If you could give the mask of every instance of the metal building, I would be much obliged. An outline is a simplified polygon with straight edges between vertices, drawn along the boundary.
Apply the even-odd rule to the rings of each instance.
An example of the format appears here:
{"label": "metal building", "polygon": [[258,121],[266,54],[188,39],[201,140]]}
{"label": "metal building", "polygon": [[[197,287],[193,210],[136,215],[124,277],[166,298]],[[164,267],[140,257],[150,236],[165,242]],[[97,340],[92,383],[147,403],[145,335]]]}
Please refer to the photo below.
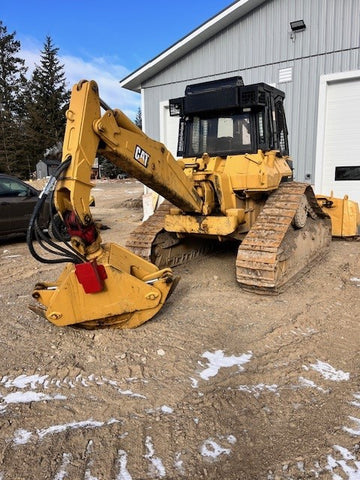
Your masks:
{"label": "metal building", "polygon": [[360,0],[238,0],[121,81],[121,86],[142,93],[142,109],[144,130],[148,135],[165,143],[172,152],[176,153],[178,118],[168,116],[168,98],[183,96],[186,85],[203,81],[238,75],[243,77],[245,84],[266,82],[286,92],[285,108],[289,130],[290,152],[295,164],[295,179],[313,184],[317,193],[343,195],[347,193],[355,200],[360,201],[360,56]]}

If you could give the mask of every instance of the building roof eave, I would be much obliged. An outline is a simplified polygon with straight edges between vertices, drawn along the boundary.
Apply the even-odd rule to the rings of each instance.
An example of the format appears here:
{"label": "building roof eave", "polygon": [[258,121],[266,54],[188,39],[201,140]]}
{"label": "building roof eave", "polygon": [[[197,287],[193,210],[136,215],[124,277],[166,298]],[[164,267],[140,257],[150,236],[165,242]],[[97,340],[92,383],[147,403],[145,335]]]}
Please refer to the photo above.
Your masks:
{"label": "building roof eave", "polygon": [[140,93],[143,82],[150,78],[201,44],[232,23],[245,15],[258,6],[267,0],[237,0],[229,6],[194,30],[151,60],[121,80],[120,81],[121,87]]}

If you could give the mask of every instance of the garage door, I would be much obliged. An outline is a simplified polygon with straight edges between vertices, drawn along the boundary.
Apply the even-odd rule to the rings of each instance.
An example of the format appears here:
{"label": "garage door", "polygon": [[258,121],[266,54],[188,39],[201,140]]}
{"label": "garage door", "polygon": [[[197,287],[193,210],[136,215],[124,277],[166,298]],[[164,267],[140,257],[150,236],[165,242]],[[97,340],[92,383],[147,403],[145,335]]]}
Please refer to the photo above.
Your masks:
{"label": "garage door", "polygon": [[[333,190],[334,196],[341,197],[347,194],[352,199],[360,203],[360,84],[360,75],[349,78],[345,78],[326,82],[324,98],[325,110],[323,117],[324,125],[318,127],[323,129],[323,141],[322,158],[317,158],[317,162],[321,162],[321,175],[316,186],[316,192],[328,195]],[[321,102],[318,107],[321,108]]]}

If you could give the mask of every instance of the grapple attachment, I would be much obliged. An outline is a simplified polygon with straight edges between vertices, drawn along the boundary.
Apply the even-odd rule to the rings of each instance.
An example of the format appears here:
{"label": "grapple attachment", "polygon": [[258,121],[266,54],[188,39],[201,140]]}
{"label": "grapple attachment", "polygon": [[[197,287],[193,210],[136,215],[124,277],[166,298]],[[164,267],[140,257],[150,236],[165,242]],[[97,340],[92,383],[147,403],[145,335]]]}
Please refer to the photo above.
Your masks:
{"label": "grapple attachment", "polygon": [[350,200],[346,194],[343,199],[334,197],[331,193],[331,196],[316,195],[316,199],[323,210],[331,217],[332,227],[332,235],[336,237],[354,237],[360,235],[360,216],[358,203]]}
{"label": "grapple attachment", "polygon": [[171,269],[167,268],[160,270],[154,265],[140,258],[119,245],[113,244],[104,244],[102,256],[92,261],[80,265],[68,264],[63,272],[55,283],[44,283],[36,285],[32,295],[37,301],[38,305],[30,307],[34,312],[43,316],[57,326],[75,325],[87,328],[100,328],[104,327],[125,328],[135,328],[152,318],[162,307],[166,299],[177,284],[177,280],[173,276]]}

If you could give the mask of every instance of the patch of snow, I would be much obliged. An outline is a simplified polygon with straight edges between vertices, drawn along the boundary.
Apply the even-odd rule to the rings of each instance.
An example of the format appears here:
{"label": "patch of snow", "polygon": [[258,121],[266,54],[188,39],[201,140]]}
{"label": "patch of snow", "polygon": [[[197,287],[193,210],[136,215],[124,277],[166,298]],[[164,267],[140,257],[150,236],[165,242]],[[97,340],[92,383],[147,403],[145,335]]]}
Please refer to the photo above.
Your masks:
{"label": "patch of snow", "polygon": [[228,456],[231,452],[231,449],[225,448],[222,447],[218,444],[212,439],[210,438],[205,441],[201,447],[200,452],[203,457],[206,457],[213,460],[217,460],[218,457],[224,454]]}
{"label": "patch of snow", "polygon": [[118,457],[117,464],[119,468],[119,472],[117,476],[116,475],[116,480],[132,480],[132,478],[130,474],[127,469],[127,453],[123,450],[119,450],[118,453]]}
{"label": "patch of snow", "polygon": [[40,439],[42,439],[46,436],[50,434],[55,434],[63,432],[67,430],[77,429],[84,428],[95,428],[103,426],[106,422],[96,421],[91,419],[84,421],[67,423],[67,424],[54,425],[50,427],[39,430],[36,431]]}
{"label": "patch of snow", "polygon": [[[0,377],[0,387],[21,389],[30,388],[32,391],[40,388],[47,390],[52,387],[63,388],[65,387],[74,389],[79,386],[88,388],[90,387],[107,385],[117,390],[120,394],[133,396],[139,398],[147,398],[143,395],[138,394],[126,389],[119,389],[119,382],[103,377],[99,378],[93,374],[83,377],[80,373],[73,378],[67,377],[62,379],[49,377],[49,375],[20,375],[14,379],[7,376]],[[52,397],[50,398],[40,398],[40,400],[44,400],[54,398],[61,398],[59,397]],[[42,394],[33,392],[33,395],[37,395],[41,396]],[[134,381],[138,379],[134,378],[129,380]],[[147,383],[146,381],[142,381],[142,383]],[[2,398],[0,393],[0,399]],[[2,410],[0,406],[0,411]]]}
{"label": "patch of snow", "polygon": [[29,432],[29,431],[20,429],[16,431],[13,439],[13,443],[18,444],[24,444],[28,443],[33,436],[37,435],[39,440],[42,440],[45,436],[50,435],[61,433],[68,430],[74,430],[83,428],[87,429],[92,428],[96,428],[115,423],[121,423],[121,420],[111,419],[107,422],[97,421],[90,419],[88,420],[58,425],[54,425],[47,428],[39,429],[34,432]]}
{"label": "patch of snow", "polygon": [[254,394],[255,398],[259,397],[261,392],[266,391],[278,394],[278,385],[274,384],[269,385],[261,383],[262,384],[247,386],[249,385],[239,385],[238,390],[242,391],[247,393]]}
{"label": "patch of snow", "polygon": [[347,475],[347,480],[359,480],[360,476],[360,462],[356,460],[355,456],[350,453],[346,448],[336,445],[335,444],[334,449],[338,451],[342,457],[342,459],[335,458],[331,455],[326,456],[328,462],[325,468],[330,472],[331,472],[333,480],[342,480],[343,476],[337,474],[334,470],[336,469],[337,473],[341,469],[344,474]]}
{"label": "patch of snow", "polygon": [[65,477],[68,477],[68,473],[67,473],[66,469],[70,463],[70,461],[72,457],[70,453],[64,453],[63,456],[62,463],[59,471],[54,478],[54,480],[64,480]]}
{"label": "patch of snow", "polygon": [[32,389],[33,389],[37,387],[37,385],[43,385],[45,381],[48,377],[48,375],[30,375],[32,376],[24,375],[20,375],[12,380],[8,379],[8,377],[3,377],[6,378],[5,383],[5,388],[9,388],[13,387],[22,389],[28,386],[29,384]]}
{"label": "patch of snow", "polygon": [[324,389],[323,388],[318,386],[311,380],[307,379],[303,377],[299,377],[299,381],[301,386],[312,388],[314,388],[324,393],[326,393],[329,391]]}
{"label": "patch of snow", "polygon": [[106,383],[112,386],[118,386],[118,383],[116,381],[105,378],[107,377],[102,377],[102,380]]}
{"label": "patch of snow", "polygon": [[32,435],[32,433],[26,430],[22,429],[18,429],[17,431],[16,429],[15,435],[13,441],[14,444],[19,445],[23,445],[27,443],[30,439]]}
{"label": "patch of snow", "polygon": [[233,435],[217,435],[218,439],[220,440],[224,440],[228,443],[232,445],[235,445],[237,441],[237,438]]}
{"label": "patch of snow", "polygon": [[[5,403],[8,404],[27,403],[44,401],[57,400],[66,400],[67,398],[66,396],[58,394],[52,396],[38,392],[30,391],[24,392],[17,392],[11,393],[3,397],[0,396]],[[1,408],[4,409],[4,407]]]}
{"label": "patch of snow", "polygon": [[360,436],[360,419],[355,417],[349,416],[348,418],[354,422],[354,423],[357,427],[357,429],[353,428],[343,427],[343,430],[352,435],[356,436]]}
{"label": "patch of snow", "polygon": [[349,403],[352,405],[356,407],[359,407],[360,409],[360,401],[357,401],[360,400],[360,393],[357,393],[353,394],[353,396],[356,400],[355,400]]}
{"label": "patch of snow", "polygon": [[297,467],[300,472],[305,473],[304,464],[304,462],[300,460],[298,461],[297,462]]}
{"label": "patch of snow", "polygon": [[198,388],[198,380],[192,377],[189,377],[191,381],[191,384],[192,388]]}
{"label": "patch of snow", "polygon": [[164,478],[166,475],[166,471],[164,466],[160,458],[153,455],[155,454],[155,453],[151,437],[147,436],[145,441],[145,445],[147,449],[148,452],[144,457],[151,462],[151,467],[149,471],[149,473],[154,479],[155,477]]}
{"label": "patch of snow", "polygon": [[122,421],[114,418],[109,419],[106,423],[108,425],[114,424],[117,423],[123,423]]}
{"label": "patch of snow", "polygon": [[174,465],[174,467],[180,475],[185,475],[185,470],[183,465],[183,461],[180,459],[181,455],[181,452],[177,452],[175,456]]}
{"label": "patch of snow", "polygon": [[[75,386],[72,382],[68,377],[64,377],[66,378],[63,381],[65,384],[66,385],[70,387],[71,388],[75,388]],[[44,385],[46,389],[47,388],[48,388],[46,383],[46,381]]]}
{"label": "patch of snow", "polygon": [[345,448],[337,445],[335,445],[334,448],[335,449],[340,452],[340,453],[345,460],[353,460],[354,458],[350,451]]}
{"label": "patch of snow", "polygon": [[135,393],[130,390],[124,390],[118,389],[118,392],[122,394],[122,395],[126,395],[130,396],[134,398],[139,398],[146,399],[146,396],[145,396],[141,394]]}
{"label": "patch of snow", "polygon": [[230,444],[234,445],[237,441],[236,437],[233,435],[229,435],[227,436],[227,440]]}
{"label": "patch of snow", "polygon": [[[88,458],[86,464],[87,462],[87,467],[84,474],[84,480],[100,480],[96,477],[92,476],[90,468],[93,466],[93,460],[92,460],[89,458]],[[89,440],[86,451],[86,456],[89,457],[92,453],[93,449],[93,440]]]}
{"label": "patch of snow", "polygon": [[238,388],[239,391],[242,391],[246,393],[253,393],[253,391],[252,387],[245,385],[240,385]]}
{"label": "patch of snow", "polygon": [[317,364],[311,364],[310,367],[314,370],[321,374],[325,379],[333,381],[345,381],[349,380],[350,376],[350,374],[341,370],[337,370],[329,364],[328,363],[317,360]]}
{"label": "patch of snow", "polygon": [[209,380],[209,378],[216,376],[221,368],[228,368],[237,365],[239,371],[244,370],[243,365],[248,362],[249,362],[252,357],[252,353],[243,354],[238,357],[234,355],[229,356],[225,356],[223,350],[218,350],[213,353],[209,352],[208,351],[202,354],[202,358],[207,358],[208,362],[208,367],[200,373],[200,377],[204,380]]}
{"label": "patch of snow", "polygon": [[174,410],[172,408],[165,405],[164,405],[160,407],[160,410],[164,413],[170,414],[173,413]]}
{"label": "patch of snow", "polygon": [[67,430],[71,429],[90,428],[96,428],[115,423],[121,423],[121,420],[111,419],[107,422],[95,421],[90,419],[84,421],[67,423],[69,424],[56,425],[43,429],[37,431],[39,438],[42,439],[47,435],[56,433],[60,433]]}

